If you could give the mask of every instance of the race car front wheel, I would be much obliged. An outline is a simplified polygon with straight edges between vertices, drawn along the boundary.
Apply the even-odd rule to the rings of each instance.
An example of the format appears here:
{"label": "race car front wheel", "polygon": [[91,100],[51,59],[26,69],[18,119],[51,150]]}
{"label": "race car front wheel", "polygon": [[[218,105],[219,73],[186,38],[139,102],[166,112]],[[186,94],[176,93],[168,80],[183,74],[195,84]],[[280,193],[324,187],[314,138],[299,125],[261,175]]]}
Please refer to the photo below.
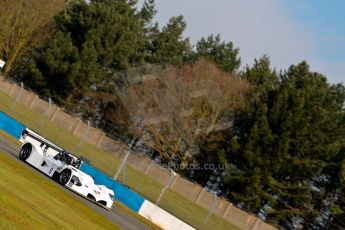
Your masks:
{"label": "race car front wheel", "polygon": [[62,171],[60,175],[59,180],[60,184],[65,185],[70,179],[71,175],[71,171],[70,169],[66,169]]}
{"label": "race car front wheel", "polygon": [[27,143],[23,145],[20,151],[19,156],[20,160],[25,161],[30,155],[32,151],[32,145],[29,143]]}

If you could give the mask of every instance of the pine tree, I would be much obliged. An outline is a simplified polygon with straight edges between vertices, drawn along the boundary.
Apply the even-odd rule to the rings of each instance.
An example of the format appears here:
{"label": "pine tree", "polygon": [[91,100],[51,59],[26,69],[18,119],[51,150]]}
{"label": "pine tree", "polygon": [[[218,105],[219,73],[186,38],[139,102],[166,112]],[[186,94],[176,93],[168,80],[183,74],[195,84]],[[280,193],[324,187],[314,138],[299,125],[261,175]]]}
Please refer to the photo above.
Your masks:
{"label": "pine tree", "polygon": [[111,80],[111,73],[128,68],[134,63],[139,62],[142,57],[139,51],[144,42],[142,36],[143,25],[139,13],[137,13],[134,7],[129,4],[125,0],[115,1],[110,0],[85,2],[75,0],[70,2],[66,9],[55,17],[57,33],[40,52],[34,63],[31,63],[29,73],[26,78],[32,87],[54,98],[54,100],[72,110],[80,112],[86,116],[98,116],[95,112],[103,107],[108,101],[107,96],[113,100],[114,90],[109,88],[108,84]]}
{"label": "pine tree", "polygon": [[[291,67],[277,78],[276,74],[269,69],[269,60],[265,57],[255,62],[253,67],[245,69],[244,76],[255,85],[255,93],[247,109],[237,116],[235,123],[236,128],[229,142],[230,148],[226,156],[229,167],[225,178],[226,184],[224,188],[230,198],[247,210],[262,215],[266,220],[287,228],[311,228],[315,225],[323,210],[330,211],[331,207],[326,207],[317,202],[327,195],[323,192],[334,177],[327,172],[335,163],[334,159],[339,156],[344,145],[344,125],[339,121],[344,119],[343,105],[345,101],[343,97],[334,97],[334,87],[329,85],[325,77],[317,73],[310,72],[308,63],[304,62]],[[322,182],[321,178],[330,178]],[[338,96],[342,93],[338,91]]]}
{"label": "pine tree", "polygon": [[201,57],[205,57],[210,59],[216,63],[220,69],[231,74],[235,73],[238,69],[240,67],[241,61],[238,56],[239,52],[239,48],[234,48],[233,42],[228,42],[222,41],[219,34],[215,36],[211,35],[206,38],[202,37],[196,44],[196,50],[190,56],[191,60],[196,60]]}
{"label": "pine tree", "polygon": [[158,28],[158,24],[155,25],[150,32],[149,41],[150,45],[146,51],[147,55],[146,61],[149,63],[153,63],[170,64],[176,66],[180,66],[183,64],[186,57],[190,52],[191,48],[190,46],[189,39],[183,37],[183,33],[186,27],[186,23],[182,15],[170,18],[169,22],[163,27],[161,31]]}

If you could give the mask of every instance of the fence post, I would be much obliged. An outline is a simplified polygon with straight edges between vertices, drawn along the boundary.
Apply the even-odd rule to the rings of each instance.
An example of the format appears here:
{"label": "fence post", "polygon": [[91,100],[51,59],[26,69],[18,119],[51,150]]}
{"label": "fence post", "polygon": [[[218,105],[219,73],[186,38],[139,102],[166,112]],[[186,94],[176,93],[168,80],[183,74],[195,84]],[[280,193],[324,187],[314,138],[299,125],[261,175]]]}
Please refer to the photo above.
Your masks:
{"label": "fence post", "polygon": [[105,136],[103,132],[102,131],[101,135],[97,141],[95,145],[98,149],[100,146],[100,142],[101,144],[104,137]]}
{"label": "fence post", "polygon": [[154,161],[152,160],[150,160],[148,165],[146,167],[144,173],[144,175],[147,175],[149,171],[154,163]]}
{"label": "fence post", "polygon": [[204,230],[206,227],[210,217],[212,215],[213,211],[216,206],[217,200],[217,194],[215,193],[213,193],[214,197],[214,202],[210,210],[209,211],[209,212],[207,216],[204,221],[203,226],[201,229]]}
{"label": "fence post", "polygon": [[48,107],[44,113],[44,116],[47,116],[48,115],[48,111],[49,111],[52,105],[52,101],[50,97],[48,100]]}
{"label": "fence post", "polygon": [[205,190],[201,187],[200,186],[200,191],[196,198],[195,202],[198,203],[204,191]]}
{"label": "fence post", "polygon": [[24,91],[24,85],[22,81],[20,84],[21,85],[21,89],[19,94],[16,98],[12,105],[11,106],[9,113],[10,114],[12,114],[13,110],[15,109],[16,105],[21,97]]}
{"label": "fence post", "polygon": [[88,134],[90,129],[90,121],[87,121],[87,128],[86,132],[84,132],[82,137],[77,146],[76,147],[77,150],[79,150],[79,149],[84,142],[86,137],[87,137]]}
{"label": "fence post", "polygon": [[176,174],[170,167],[170,176],[168,182],[164,187],[161,192],[156,202],[157,207],[159,203],[167,189],[169,188],[173,181],[176,175]]}
{"label": "fence post", "polygon": [[[56,123],[55,123],[58,127],[57,135],[55,136],[54,141],[55,142],[56,142],[62,132],[61,132],[63,129],[61,126]],[[60,111],[59,107],[55,107],[57,108],[53,115],[54,120],[56,116],[56,114]],[[63,116],[62,122],[64,122],[66,116]],[[52,119],[49,120],[53,123],[54,123],[52,120]]]}
{"label": "fence post", "polygon": [[126,163],[131,152],[130,148],[129,148],[126,153],[124,157],[121,161],[121,163],[115,175],[114,176],[114,180],[117,180],[122,170],[123,170]]}
{"label": "fence post", "polygon": [[49,117],[50,122],[54,123],[54,120],[57,114],[60,110],[60,108],[56,106],[56,108],[54,112],[50,118]]}
{"label": "fence post", "polygon": [[128,158],[131,153],[131,150],[133,146],[136,141],[136,138],[133,138],[131,142],[132,143],[129,143],[128,149],[126,153],[126,154],[121,161],[121,163],[114,176],[114,180],[118,180],[117,179],[119,176],[121,172],[125,166],[127,162]]}
{"label": "fence post", "polygon": [[[48,100],[48,106],[45,110],[43,114],[43,117],[47,117],[48,116],[48,112],[49,112],[52,105],[52,101],[50,97]],[[37,127],[38,125],[38,128],[40,128],[42,124],[44,118],[40,118],[42,119],[39,119],[38,123]]]}
{"label": "fence post", "polygon": [[127,161],[131,152],[131,150],[134,145],[137,141],[137,138],[133,138],[128,147],[128,149],[123,159],[122,160],[120,165],[115,175],[114,176],[114,180],[117,180]]}
{"label": "fence post", "polygon": [[227,207],[224,211],[222,215],[222,219],[223,217],[225,220],[227,213],[228,215],[228,212],[231,207],[232,205],[233,207],[232,203],[229,202]]}
{"label": "fence post", "polygon": [[32,109],[36,102],[36,99],[39,97],[35,94],[33,94],[33,98],[31,102],[30,101],[29,109]]}

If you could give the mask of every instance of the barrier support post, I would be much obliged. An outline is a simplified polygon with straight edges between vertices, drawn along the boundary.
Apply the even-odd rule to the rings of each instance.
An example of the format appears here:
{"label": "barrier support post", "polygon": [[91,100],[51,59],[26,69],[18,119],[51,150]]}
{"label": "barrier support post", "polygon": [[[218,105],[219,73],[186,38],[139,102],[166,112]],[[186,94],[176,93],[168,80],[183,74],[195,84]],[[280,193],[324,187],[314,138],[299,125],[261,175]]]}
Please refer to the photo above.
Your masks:
{"label": "barrier support post", "polygon": [[167,189],[169,188],[173,181],[176,175],[176,174],[170,167],[170,176],[168,182],[164,187],[161,192],[156,202],[157,207]]}
{"label": "barrier support post", "polygon": [[114,180],[117,180],[127,161],[131,152],[131,150],[134,145],[137,141],[137,138],[133,138],[131,142],[128,147],[128,149],[123,159],[122,160],[120,165],[115,175],[114,176]]}
{"label": "barrier support post", "polygon": [[204,221],[203,225],[201,229],[203,230],[206,229],[207,224],[211,215],[212,215],[213,211],[216,206],[217,200],[217,194],[215,193],[213,193],[214,197],[214,202],[210,210],[209,211],[208,215],[207,216]]}
{"label": "barrier support post", "polygon": [[17,96],[15,100],[11,106],[9,113],[10,114],[12,114],[13,110],[15,109],[16,105],[21,97],[24,91],[24,86],[23,82],[20,82],[21,87],[19,95]]}
{"label": "barrier support post", "polygon": [[87,121],[87,130],[84,132],[82,137],[80,141],[76,147],[76,148],[78,151],[83,143],[84,143],[85,139],[87,136],[89,132],[90,128],[90,121]]}
{"label": "barrier support post", "polygon": [[39,130],[41,126],[44,118],[43,117],[44,117],[47,118],[48,114],[48,113],[50,110],[52,105],[52,101],[50,97],[48,101],[48,106],[45,110],[42,117],[39,119],[37,127],[38,127]]}

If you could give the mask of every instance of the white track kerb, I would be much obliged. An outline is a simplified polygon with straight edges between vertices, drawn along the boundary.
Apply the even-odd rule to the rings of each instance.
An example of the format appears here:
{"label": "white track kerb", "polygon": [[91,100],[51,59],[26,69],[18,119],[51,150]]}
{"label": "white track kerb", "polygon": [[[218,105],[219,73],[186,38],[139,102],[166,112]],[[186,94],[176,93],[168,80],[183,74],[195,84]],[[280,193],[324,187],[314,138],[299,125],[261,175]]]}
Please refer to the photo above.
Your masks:
{"label": "white track kerb", "polygon": [[171,214],[157,206],[149,201],[145,200],[138,213],[142,216],[150,220],[156,224],[156,225],[160,226],[165,229],[170,230],[182,230],[180,229],[189,230],[193,230],[194,228],[180,220]]}

